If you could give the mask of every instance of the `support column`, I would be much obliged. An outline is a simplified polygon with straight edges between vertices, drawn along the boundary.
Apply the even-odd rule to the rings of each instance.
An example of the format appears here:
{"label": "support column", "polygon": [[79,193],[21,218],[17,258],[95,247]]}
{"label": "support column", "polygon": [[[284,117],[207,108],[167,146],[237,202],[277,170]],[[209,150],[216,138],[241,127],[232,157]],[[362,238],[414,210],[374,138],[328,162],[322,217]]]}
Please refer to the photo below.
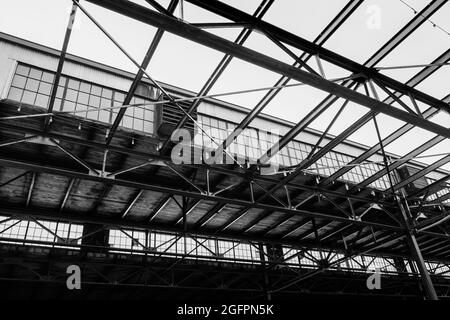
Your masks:
{"label": "support column", "polygon": [[259,249],[261,264],[263,272],[264,281],[263,286],[264,292],[268,301],[271,301],[272,299],[271,293],[269,291],[270,281],[266,271],[267,266],[266,262],[266,258],[264,254],[264,245],[260,243],[258,245]]}
{"label": "support column", "polygon": [[424,260],[416,239],[413,229],[411,227],[412,223],[411,214],[409,207],[405,199],[399,200],[398,198],[398,202],[407,227],[407,241],[410,248],[410,251],[414,259],[416,265],[419,271],[421,277],[421,281],[425,291],[426,295],[426,299],[431,300],[438,300],[438,298],[430,276],[428,271],[426,268]]}
{"label": "support column", "polygon": [[[409,248],[419,270],[421,276],[421,280],[426,294],[426,299],[431,300],[438,300],[438,298],[433,285],[424,261],[414,233],[415,231],[414,225],[415,221],[412,217],[409,206],[403,193],[402,194],[402,198],[399,197],[394,189],[393,179],[392,175],[394,172],[390,170],[389,163],[384,147],[376,117],[374,114],[373,118],[374,124],[382,153],[384,163],[389,181],[390,189],[395,200],[398,205],[401,212],[403,223]],[[368,82],[376,99],[379,100],[378,95],[371,81]]]}

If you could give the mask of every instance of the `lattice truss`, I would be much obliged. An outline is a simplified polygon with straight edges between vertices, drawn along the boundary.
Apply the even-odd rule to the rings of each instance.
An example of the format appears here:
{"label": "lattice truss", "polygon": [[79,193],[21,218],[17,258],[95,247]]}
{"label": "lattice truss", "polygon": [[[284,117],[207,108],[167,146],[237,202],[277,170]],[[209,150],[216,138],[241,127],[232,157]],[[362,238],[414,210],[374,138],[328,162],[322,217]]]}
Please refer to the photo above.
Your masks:
{"label": "lattice truss", "polygon": [[[447,275],[450,246],[447,231],[449,189],[448,154],[450,95],[436,97],[420,89],[423,85],[444,86],[440,79],[447,79],[450,50],[434,53],[433,60],[414,65],[393,67],[383,65],[406,42],[418,32],[432,28],[433,32],[447,32],[432,19],[443,10],[450,10],[447,1],[436,0],[428,2],[397,30],[362,64],[328,49],[327,45],[362,8],[363,1],[348,1],[312,42],[265,19],[277,5],[277,1],[263,0],[253,13],[216,0],[173,0],[167,5],[154,0],[136,2],[124,0],[74,0],[57,70],[47,73],[49,87],[47,113],[39,114],[24,105],[2,114],[0,127],[12,136],[0,143],[1,149],[16,151],[2,153],[0,165],[4,167],[0,188],[25,188],[23,203],[7,204],[2,209],[1,242],[38,244],[55,248],[83,249],[82,226],[87,223],[103,226],[95,232],[109,230],[109,252],[203,260],[230,261],[273,267],[283,265],[287,268],[311,269],[312,273],[345,269],[365,271],[377,268],[387,273],[420,275],[425,281],[429,273]],[[322,100],[285,134],[264,138],[265,147],[253,150],[251,145],[258,133],[250,133],[242,143],[244,156],[255,158],[257,164],[249,165],[244,161],[226,165],[192,164],[175,165],[170,159],[171,139],[157,141],[135,133],[123,132],[120,128],[128,111],[151,100],[133,100],[136,88],[142,82],[149,83],[159,99],[183,111],[183,116],[175,127],[182,128],[192,120],[203,141],[207,141],[226,157],[241,144],[235,136],[245,129],[252,129],[252,123],[274,99],[290,86],[306,86],[321,92]],[[62,75],[75,14],[82,14],[99,28],[138,70],[128,92],[123,92],[111,125],[88,126],[72,118],[70,114],[54,111],[61,77],[69,87],[70,79]],[[222,53],[220,62],[197,93],[183,97],[175,96],[168,87],[155,80],[147,69],[166,32]],[[232,125],[200,115],[196,120],[192,116],[202,102],[213,94],[213,88],[236,59],[277,74],[277,80],[241,121]],[[143,61],[138,63],[91,14],[87,4],[97,6],[158,29]],[[370,127],[373,145],[356,156],[344,155],[339,149],[348,138]],[[314,122],[329,110],[336,110],[328,120],[315,144],[302,144],[299,137]],[[254,50],[247,42],[255,33],[284,54],[282,59]],[[332,137],[330,133],[349,106],[359,108],[361,116]],[[190,6],[211,13],[218,21],[201,22],[191,21],[185,13]],[[310,277],[309,273],[298,275],[277,282],[268,292],[284,290]],[[46,186],[59,192],[57,200],[44,205],[37,197],[44,194]],[[280,168],[271,176],[263,174],[263,167],[277,157]],[[396,156],[389,147],[406,143],[414,146],[402,156]],[[220,35],[219,29],[239,30],[239,34],[234,41]],[[41,157],[27,156],[31,150],[19,149],[25,144],[43,152]],[[273,246],[281,246],[282,258],[276,258],[268,251]],[[21,77],[32,77],[33,67],[22,66]],[[403,178],[398,172],[405,165],[416,169]],[[395,75],[391,70],[408,69],[408,78]],[[75,204],[74,196],[91,205]],[[403,268],[394,257],[403,261]],[[45,71],[39,78],[44,82]]]}

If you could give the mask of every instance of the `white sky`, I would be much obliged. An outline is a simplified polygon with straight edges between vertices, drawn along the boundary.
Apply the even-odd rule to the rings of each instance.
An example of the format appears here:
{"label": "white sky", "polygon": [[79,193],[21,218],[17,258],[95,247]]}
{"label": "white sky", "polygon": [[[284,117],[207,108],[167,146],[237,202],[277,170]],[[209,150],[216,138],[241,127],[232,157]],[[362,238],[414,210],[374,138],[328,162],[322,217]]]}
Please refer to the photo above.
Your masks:
{"label": "white sky", "polygon": [[[362,64],[411,19],[415,15],[401,0],[366,0],[324,46]],[[61,48],[71,6],[71,0],[0,0],[0,31],[4,32],[57,49]],[[224,54],[170,34],[166,32],[147,71],[156,79],[193,91],[199,91]],[[347,2],[346,0],[276,0],[263,19],[312,41]],[[77,55],[132,72],[136,72],[136,67],[79,11],[77,15],[77,24],[70,41],[68,52]],[[450,36],[426,22],[378,65],[385,66],[429,63],[450,47]],[[137,61],[141,62],[155,33],[156,29],[82,1],[81,2]],[[301,120],[327,94],[313,88],[304,86],[284,89],[265,109],[265,113],[294,122]],[[274,85],[279,75],[234,58],[210,93],[216,93],[270,86]],[[450,92],[450,67],[444,67],[416,88],[441,99]],[[388,146],[386,150],[402,156],[434,136],[420,129],[414,129],[411,133]],[[259,33],[253,33],[245,45],[250,48],[291,64],[294,60]],[[330,132],[337,135],[366,112],[366,108],[350,103]],[[186,3],[184,7],[185,20],[191,22],[225,22],[226,20]],[[221,99],[252,109],[266,92],[253,93],[223,97]],[[377,143],[373,124],[369,123],[349,138],[369,146]],[[381,114],[378,118],[383,137],[393,132],[404,123]],[[447,4],[430,19],[444,29],[450,30],[450,4]],[[343,101],[339,102],[310,125],[315,129],[324,130]],[[381,22],[379,30],[367,28],[368,8],[375,5],[381,10]],[[261,0],[223,0],[225,2],[249,13],[253,13]],[[383,72],[400,81],[406,81],[420,69],[392,70]],[[347,72],[324,62],[325,73],[328,78],[347,76]],[[240,29],[219,30],[215,28],[212,32],[233,42]],[[419,11],[430,2],[425,0],[408,0],[404,1]],[[446,140],[433,149],[431,153],[450,151],[450,141]],[[432,120],[442,125],[449,126],[450,117],[444,113]],[[439,158],[421,159],[426,163],[432,163]],[[134,0],[139,4],[152,8],[143,0]],[[315,60],[311,59],[310,65],[317,70]],[[166,7],[169,0],[160,0]],[[379,90],[382,99],[386,95]],[[292,50],[299,55],[299,50]]]}

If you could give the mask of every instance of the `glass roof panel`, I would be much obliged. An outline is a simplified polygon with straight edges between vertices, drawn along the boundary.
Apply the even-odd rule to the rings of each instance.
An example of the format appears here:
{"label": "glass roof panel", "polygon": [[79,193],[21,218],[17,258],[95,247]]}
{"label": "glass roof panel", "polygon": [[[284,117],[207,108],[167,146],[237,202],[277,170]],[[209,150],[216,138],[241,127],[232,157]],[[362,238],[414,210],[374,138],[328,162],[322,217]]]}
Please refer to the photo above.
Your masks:
{"label": "glass roof panel", "polygon": [[[379,64],[379,66],[386,67],[392,67],[427,64],[433,61],[444,52],[450,48],[450,36],[433,25],[431,21],[436,21],[437,15],[447,12],[447,17],[450,13],[450,5],[446,4],[434,15],[430,19],[429,21],[421,25],[419,28],[397,47],[384,59]],[[381,72],[399,81],[406,81],[422,69],[420,68],[409,68],[407,69],[383,70]],[[424,50],[424,44],[426,44],[426,50]]]}
{"label": "glass roof panel", "polygon": [[[111,66],[129,71],[135,73],[138,69],[100,30],[80,10],[77,14],[78,23],[76,23],[70,39],[68,52]],[[90,3],[82,3],[86,9],[99,23],[133,58],[137,63],[141,63],[156,32],[156,28],[111,11],[102,8]],[[59,39],[60,43],[56,48],[61,49],[63,37]],[[136,39],[141,39],[141,41],[136,41]]]}
{"label": "glass roof panel", "polygon": [[[428,94],[436,98],[441,99],[448,95],[450,92],[449,80],[450,78],[450,66],[444,66],[434,73],[420,84],[416,86],[416,89]],[[450,46],[450,40],[449,42],[449,48]]]}
{"label": "glass roof panel", "polygon": [[446,139],[441,142],[430,148],[424,152],[419,155],[415,160],[425,164],[430,165],[435,162],[445,157],[446,155],[445,153],[449,154],[448,153],[450,149],[450,139]]}
{"label": "glass roof panel", "polygon": [[[264,113],[284,119],[286,119],[292,122],[297,123],[302,119],[317,105],[327,96],[327,93],[309,86],[301,85],[302,86],[291,87],[287,87],[281,90],[276,97],[272,99],[272,100],[264,110]],[[287,84],[292,84],[297,83],[296,81],[291,81]]]}
{"label": "glass roof panel", "polygon": [[169,33],[165,33],[162,38],[160,43],[148,68],[149,73],[156,79],[169,84],[197,92],[200,90],[222,58],[224,53],[222,53]]}
{"label": "glass roof panel", "polygon": [[429,132],[429,131],[421,129],[416,127],[393,142],[385,147],[385,150],[390,153],[398,155],[405,154],[410,152],[435,136],[435,134]]}
{"label": "glass roof panel", "polygon": [[[372,0],[368,1],[364,1],[364,4],[356,10],[354,14],[347,20],[325,46],[325,47],[360,63],[363,63],[388,41],[399,30],[409,21],[414,17],[414,13],[402,3],[399,1],[379,1]],[[375,17],[377,23],[373,23]]]}
{"label": "glass roof panel", "polygon": [[244,46],[248,48],[256,51],[260,53],[289,64],[293,64],[295,60],[289,55],[268,38],[264,35],[258,32],[253,32],[244,44]]}
{"label": "glass roof panel", "polygon": [[[235,91],[239,91],[273,86],[279,78],[280,75],[239,59],[234,58],[219,79],[211,91],[211,94],[215,94]],[[220,97],[222,100],[243,106],[251,109],[267,92],[262,91]]]}
{"label": "glass roof panel", "polygon": [[304,1],[279,0],[274,2],[274,3],[264,17],[263,20],[268,22],[308,40],[313,41],[327,25],[342,9],[346,5],[347,1],[343,0],[336,0],[330,1],[326,0]]}

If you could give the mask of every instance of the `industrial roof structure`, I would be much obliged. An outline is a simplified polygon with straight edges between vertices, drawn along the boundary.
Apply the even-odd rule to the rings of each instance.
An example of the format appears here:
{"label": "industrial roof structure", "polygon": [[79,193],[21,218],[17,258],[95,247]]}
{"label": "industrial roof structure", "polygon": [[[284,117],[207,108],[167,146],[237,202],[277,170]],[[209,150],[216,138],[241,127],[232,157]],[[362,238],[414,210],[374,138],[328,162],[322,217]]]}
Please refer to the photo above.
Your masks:
{"label": "industrial roof structure", "polygon": [[[402,45],[425,29],[449,35],[436,17],[450,10],[448,1],[434,0],[410,7],[412,16],[363,62],[328,49],[327,44],[354,16],[366,11],[363,1],[346,1],[313,40],[303,37],[264,18],[279,4],[280,0],[263,0],[252,12],[228,1],[208,0],[134,1],[122,0],[74,0],[62,47],[57,50],[6,34],[0,34],[0,134],[0,280],[11,297],[145,298],[168,299],[172,297],[202,299],[240,298],[297,299],[307,295],[443,299],[450,293],[449,184],[450,97],[448,87],[450,48],[443,52],[430,52],[431,60],[409,64]],[[150,64],[167,32],[220,53],[219,62],[198,92],[153,78]],[[68,54],[75,16],[87,17],[139,71],[133,73]],[[157,28],[142,62],[136,60],[92,13],[91,5]],[[221,94],[212,89],[236,59],[269,71],[278,77],[270,87],[247,86]],[[188,146],[232,161],[209,164],[203,156],[195,163],[173,161],[176,140],[169,137],[173,130],[185,128],[201,137]],[[319,103],[306,107],[301,99],[288,96],[289,105],[279,107],[303,114],[297,123],[265,114],[265,108],[287,90],[293,91],[305,88],[316,91]],[[84,289],[78,292],[65,290],[66,265],[79,264],[83,271]],[[255,33],[280,51],[272,56],[245,43]],[[365,279],[374,269],[381,269],[383,285],[381,290],[368,290]],[[186,14],[188,6],[208,12],[209,22],[194,22]],[[236,103],[244,93],[260,92],[260,98],[253,108]],[[216,30],[238,30],[237,38],[223,37]],[[436,86],[445,92],[438,96]]]}

